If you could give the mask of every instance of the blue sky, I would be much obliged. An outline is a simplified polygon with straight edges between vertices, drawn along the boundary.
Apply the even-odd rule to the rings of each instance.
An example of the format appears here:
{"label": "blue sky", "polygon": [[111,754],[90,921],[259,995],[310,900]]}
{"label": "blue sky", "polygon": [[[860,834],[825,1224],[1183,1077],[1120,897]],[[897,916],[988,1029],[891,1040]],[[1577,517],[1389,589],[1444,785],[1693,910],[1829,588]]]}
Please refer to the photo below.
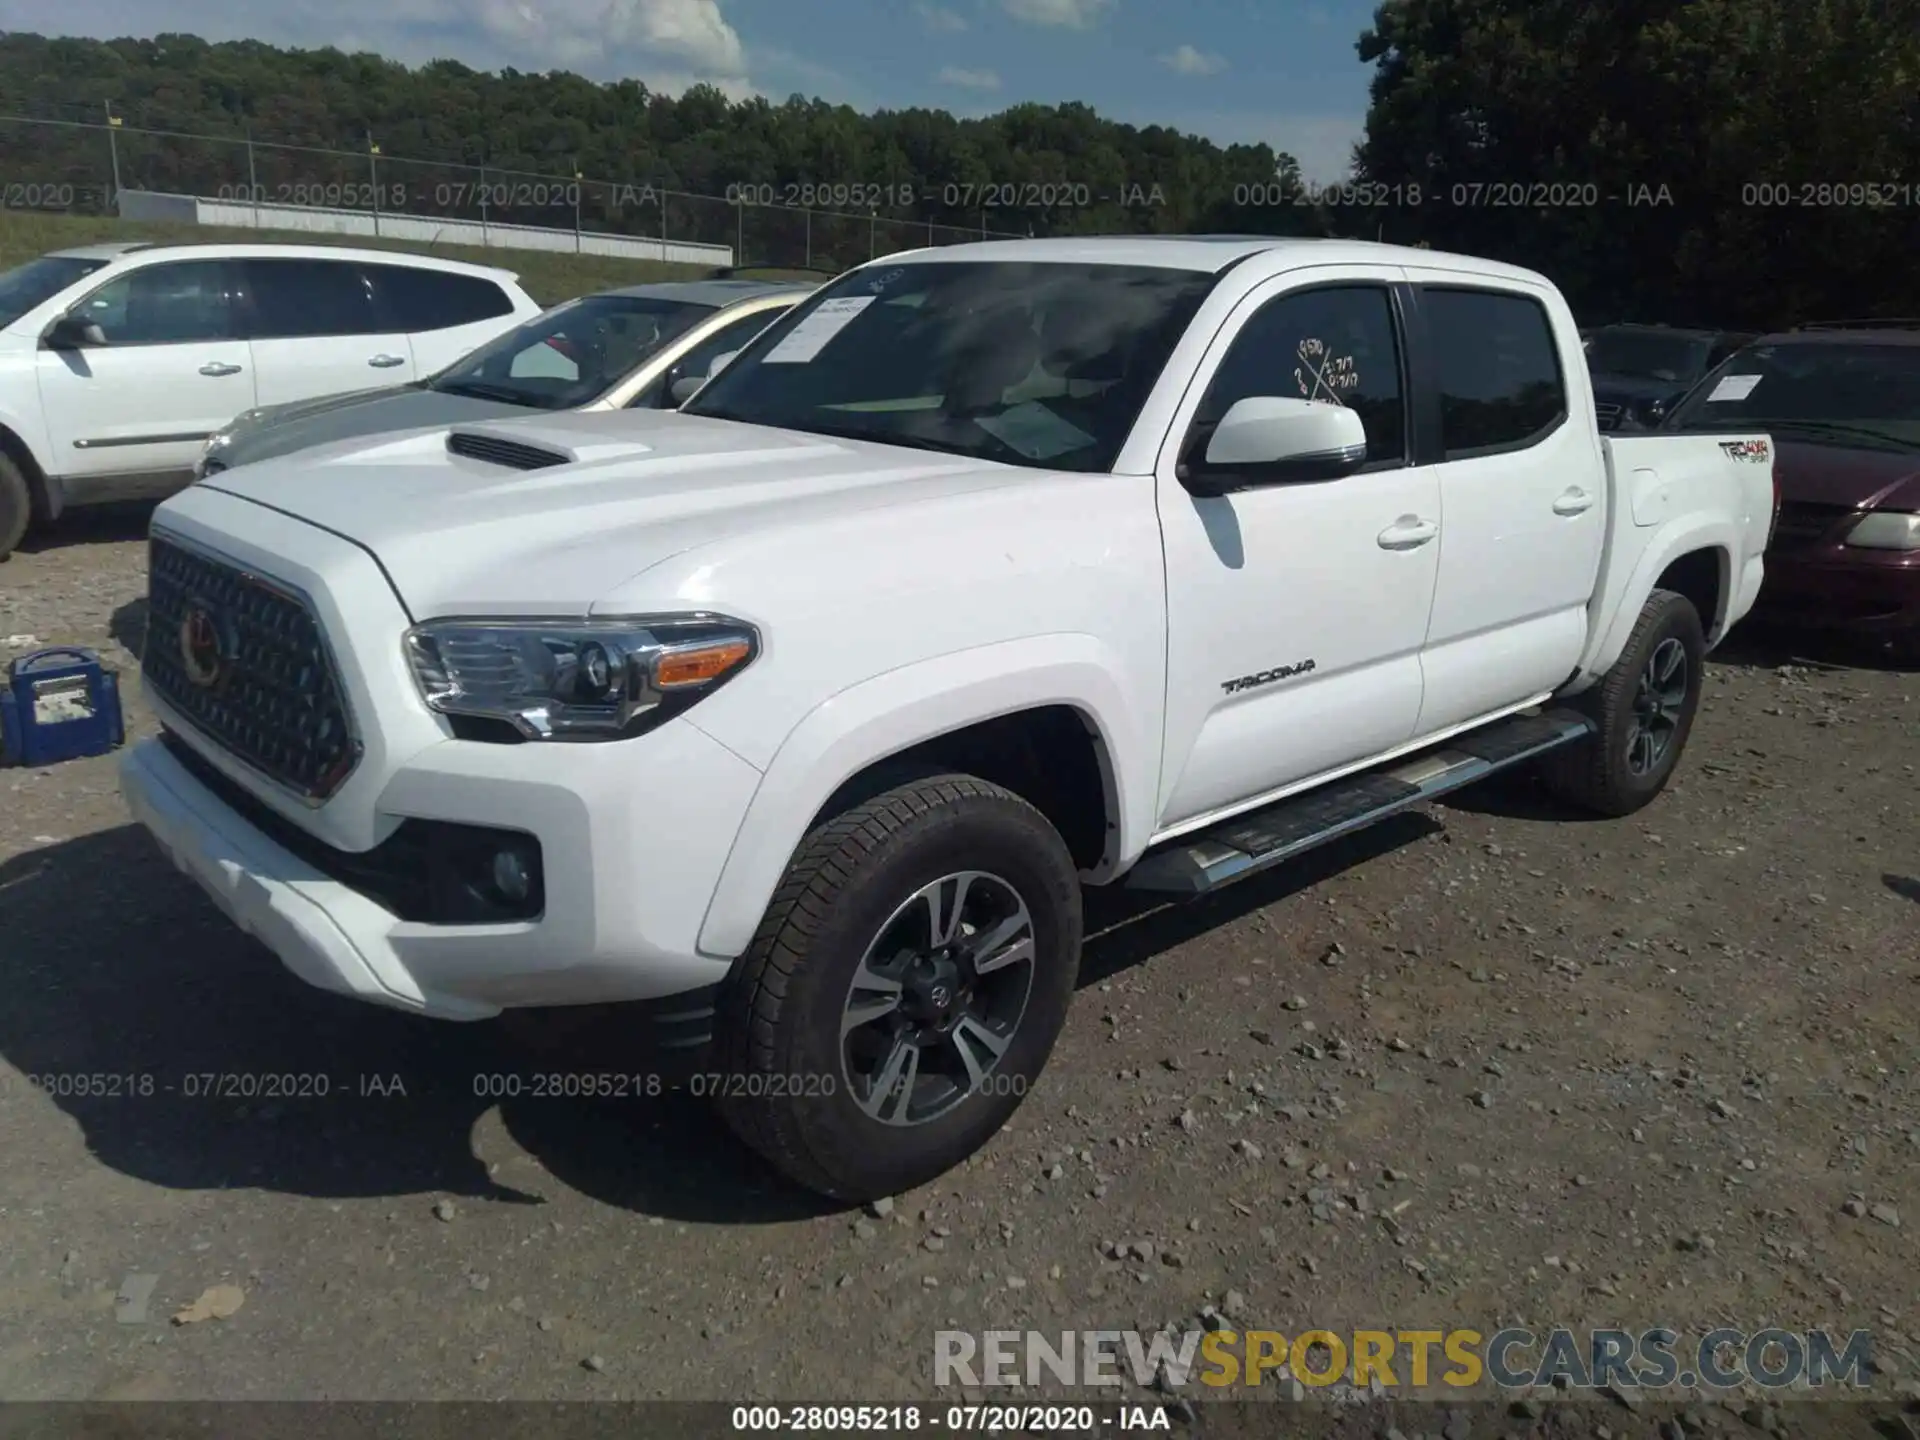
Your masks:
{"label": "blue sky", "polygon": [[93,36],[148,35],[169,30],[299,45],[343,44],[414,62],[446,55],[482,68],[573,69],[602,80],[629,74],[670,90],[704,79],[735,94],[816,95],[863,109],[924,105],[980,116],[1020,101],[1081,100],[1116,120],[1167,124],[1227,143],[1264,141],[1296,155],[1310,179],[1337,179],[1363,124],[1369,70],[1357,61],[1353,43],[1372,18],[1373,0],[322,0],[253,0],[243,8],[224,0],[8,0],[8,28]]}

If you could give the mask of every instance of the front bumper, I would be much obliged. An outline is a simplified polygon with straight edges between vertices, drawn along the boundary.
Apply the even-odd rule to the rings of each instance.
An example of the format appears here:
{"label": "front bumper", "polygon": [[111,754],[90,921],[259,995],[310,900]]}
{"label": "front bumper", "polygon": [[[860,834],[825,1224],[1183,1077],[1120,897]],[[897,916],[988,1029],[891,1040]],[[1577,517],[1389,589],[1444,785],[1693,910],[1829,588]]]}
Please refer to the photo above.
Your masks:
{"label": "front bumper", "polygon": [[1920,554],[1889,551],[1848,551],[1831,545],[1814,554],[1770,553],[1767,557],[1767,577],[1756,607],[1756,617],[1785,626],[1850,634],[1872,639],[1896,639],[1920,636]]}
{"label": "front bumper", "polygon": [[[544,912],[536,921],[503,924],[439,925],[403,920],[329,866],[298,856],[200,779],[158,739],[143,740],[125,752],[119,772],[126,803],[179,869],[197,881],[235,923],[267,945],[296,976],[326,991],[437,1018],[477,1021],[509,1009],[652,1000],[708,989],[724,980],[731,961],[699,953],[696,937],[737,831],[760,778],[759,772],[688,724],[670,724],[638,741],[595,745],[497,745],[448,740],[419,752],[388,779],[375,806],[383,817],[514,828],[538,839],[546,872]],[[194,755],[212,759],[205,744],[193,744]]]}

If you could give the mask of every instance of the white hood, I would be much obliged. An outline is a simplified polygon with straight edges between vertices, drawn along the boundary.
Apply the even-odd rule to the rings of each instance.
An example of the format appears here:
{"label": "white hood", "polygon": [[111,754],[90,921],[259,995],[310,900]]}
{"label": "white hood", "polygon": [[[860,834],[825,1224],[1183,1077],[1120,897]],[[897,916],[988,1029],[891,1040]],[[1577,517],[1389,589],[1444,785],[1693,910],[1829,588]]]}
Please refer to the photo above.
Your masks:
{"label": "white hood", "polygon": [[[245,466],[210,478],[200,485],[263,505],[357,542],[377,558],[414,618],[486,614],[581,614],[636,575],[690,548],[743,532],[1002,486],[1032,478],[1018,468],[864,442],[837,440],[665,411],[562,414],[351,441]],[[520,470],[448,452],[449,433],[480,436],[562,452],[574,460],[551,468]]]}

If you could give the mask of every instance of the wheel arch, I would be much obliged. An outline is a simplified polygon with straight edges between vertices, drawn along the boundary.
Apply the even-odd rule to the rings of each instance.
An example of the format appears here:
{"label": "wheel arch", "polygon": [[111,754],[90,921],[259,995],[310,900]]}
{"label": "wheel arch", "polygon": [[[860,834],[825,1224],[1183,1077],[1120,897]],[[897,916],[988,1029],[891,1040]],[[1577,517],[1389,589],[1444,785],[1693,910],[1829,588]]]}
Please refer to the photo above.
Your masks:
{"label": "wheel arch", "polygon": [[[770,762],[745,815],[701,926],[700,950],[727,959],[744,952],[793,854],[807,833],[826,816],[914,776],[940,769],[971,773],[1022,794],[1060,828],[1088,880],[1106,880],[1143,847],[1152,822],[1149,777],[1154,768],[1143,729],[1095,638],[1075,634],[995,645],[911,665],[870,679],[816,706],[789,733]],[[1048,786],[1047,756],[1065,761],[1058,785]],[[1098,816],[1083,813],[1097,793]]]}
{"label": "wheel arch", "polygon": [[1724,635],[1733,592],[1733,556],[1738,542],[1730,524],[1703,518],[1658,536],[1641,554],[1610,604],[1601,596],[1601,625],[1597,627],[1576,675],[1565,693],[1578,693],[1590,687],[1617,662],[1650,595],[1658,588],[1675,589],[1697,605],[1711,605],[1700,616],[1710,649]]}

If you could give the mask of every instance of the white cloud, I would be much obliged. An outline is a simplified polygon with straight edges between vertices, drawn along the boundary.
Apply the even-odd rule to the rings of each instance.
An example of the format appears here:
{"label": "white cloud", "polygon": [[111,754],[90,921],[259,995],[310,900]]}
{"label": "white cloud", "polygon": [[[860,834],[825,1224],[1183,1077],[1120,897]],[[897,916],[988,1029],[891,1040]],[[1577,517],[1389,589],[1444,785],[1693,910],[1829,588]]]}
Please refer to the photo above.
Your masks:
{"label": "white cloud", "polygon": [[625,56],[641,63],[634,68],[664,62],[680,73],[716,83],[745,83],[746,61],[739,35],[722,15],[718,0],[481,0],[476,18],[486,36],[517,54],[547,65],[583,70]]}
{"label": "white cloud", "polygon": [[920,0],[914,7],[928,29],[938,33],[958,33],[969,29],[967,20],[955,11],[939,5],[929,3],[925,0]]}
{"label": "white cloud", "polygon": [[365,48],[412,65],[452,57],[478,69],[574,69],[598,81],[632,76],[666,91],[702,81],[736,96],[752,92],[753,60],[724,12],[731,0],[330,0],[326,5],[269,0],[242,8],[219,0],[7,0],[6,28],[44,33],[104,37],[184,32],[214,40],[259,39],[280,46]]}
{"label": "white cloud", "polygon": [[1204,76],[1216,74],[1227,68],[1226,59],[1214,54],[1201,52],[1189,44],[1182,44],[1173,51],[1159,56],[1161,63],[1179,74],[1191,76]]}
{"label": "white cloud", "polygon": [[1000,77],[992,71],[963,69],[958,67],[948,66],[939,71],[937,78],[941,83],[973,89],[996,90],[1001,86]]}
{"label": "white cloud", "polygon": [[1015,18],[1031,24],[1058,28],[1087,29],[1112,9],[1118,0],[1002,0],[1004,9]]}

